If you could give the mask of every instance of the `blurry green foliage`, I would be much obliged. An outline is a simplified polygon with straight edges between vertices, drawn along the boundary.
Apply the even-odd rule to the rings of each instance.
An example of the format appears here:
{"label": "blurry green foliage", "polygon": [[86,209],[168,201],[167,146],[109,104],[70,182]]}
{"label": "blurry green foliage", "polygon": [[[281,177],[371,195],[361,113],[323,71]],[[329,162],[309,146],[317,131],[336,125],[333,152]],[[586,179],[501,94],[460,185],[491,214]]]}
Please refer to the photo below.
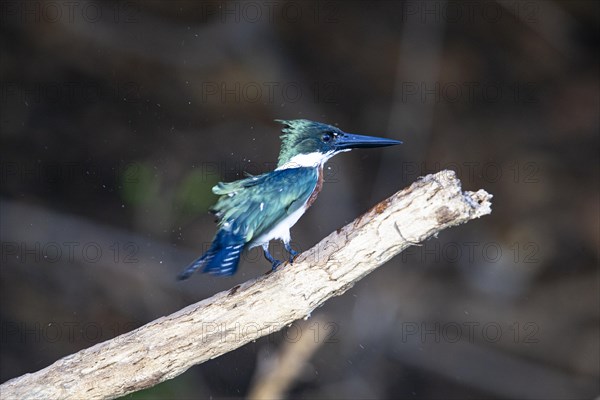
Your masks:
{"label": "blurry green foliage", "polygon": [[123,201],[128,205],[137,207],[151,203],[159,194],[160,180],[151,167],[144,163],[131,163],[124,168],[120,176],[121,188],[121,193]]}
{"label": "blurry green foliage", "polygon": [[212,193],[212,188],[218,181],[217,177],[212,175],[208,175],[200,171],[196,170],[186,175],[178,187],[175,194],[174,203],[181,215],[195,215],[201,213],[206,212],[210,206],[216,202],[217,196]]}
{"label": "blurry green foliage", "polygon": [[212,192],[212,188],[218,181],[218,177],[214,175],[209,175],[198,170],[193,170],[189,173],[171,190],[161,190],[164,180],[148,163],[138,162],[127,166],[120,175],[121,189],[121,195],[125,204],[136,208],[161,209],[164,214],[169,210],[170,218],[177,219],[183,217],[188,217],[207,212],[209,207],[216,202],[217,198]]}
{"label": "blurry green foliage", "polygon": [[174,380],[167,380],[155,386],[120,397],[121,400],[157,400],[181,398],[200,398],[205,397],[198,394],[194,387],[195,382],[192,374],[185,374]]}

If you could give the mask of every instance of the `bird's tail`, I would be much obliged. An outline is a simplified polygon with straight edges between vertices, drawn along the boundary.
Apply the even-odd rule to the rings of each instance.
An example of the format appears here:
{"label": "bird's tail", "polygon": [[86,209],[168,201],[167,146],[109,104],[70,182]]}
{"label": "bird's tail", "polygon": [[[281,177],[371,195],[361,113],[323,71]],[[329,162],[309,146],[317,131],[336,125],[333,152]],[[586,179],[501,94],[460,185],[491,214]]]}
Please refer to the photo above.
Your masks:
{"label": "bird's tail", "polygon": [[188,266],[183,272],[178,275],[178,280],[184,280],[188,278],[201,267],[203,267],[203,272],[224,276],[232,275],[236,272],[244,245],[245,245],[243,238],[232,235],[224,231],[219,231],[216,236],[207,252]]}

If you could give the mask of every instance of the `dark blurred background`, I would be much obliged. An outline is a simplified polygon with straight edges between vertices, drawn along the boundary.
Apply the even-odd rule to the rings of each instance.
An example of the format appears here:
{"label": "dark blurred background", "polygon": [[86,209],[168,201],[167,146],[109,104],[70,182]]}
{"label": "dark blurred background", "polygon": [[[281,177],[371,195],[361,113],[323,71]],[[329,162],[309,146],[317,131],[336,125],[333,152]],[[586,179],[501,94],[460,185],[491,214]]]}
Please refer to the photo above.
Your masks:
{"label": "dark blurred background", "polygon": [[329,161],[325,187],[316,203],[292,230],[295,248],[307,249],[378,202],[422,176],[446,168],[456,170],[465,190],[484,189],[494,195],[492,215],[446,231],[419,247],[410,248],[338,298],[330,300],[307,321],[251,343],[231,353],[194,367],[179,377],[127,398],[243,398],[276,362],[283,347],[294,343],[297,332],[313,335],[320,345],[285,391],[288,398],[430,398],[557,399],[593,398],[599,394],[599,158],[598,3],[593,1],[322,1],[212,1],[110,2],[105,1],[1,1],[1,267],[0,271],[1,381],[46,367],[57,359],[127,331],[266,272],[270,267],[256,249],[246,254],[237,275],[228,279],[197,275],[183,283],[174,281],[178,272],[207,247],[216,228],[207,208],[217,199],[209,190],[216,182],[272,170],[278,156],[280,127],[273,119],[306,118],[334,124],[347,131],[404,140],[402,147],[355,151]]}

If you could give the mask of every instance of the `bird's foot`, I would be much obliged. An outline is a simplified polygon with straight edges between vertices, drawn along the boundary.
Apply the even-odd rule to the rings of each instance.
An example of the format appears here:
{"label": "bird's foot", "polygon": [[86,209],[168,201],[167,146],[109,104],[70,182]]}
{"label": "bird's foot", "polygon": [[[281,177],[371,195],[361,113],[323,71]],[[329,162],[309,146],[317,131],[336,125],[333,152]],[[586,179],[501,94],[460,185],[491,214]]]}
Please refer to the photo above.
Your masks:
{"label": "bird's foot", "polygon": [[278,260],[273,260],[272,265],[272,271],[275,271],[282,263],[282,261]]}
{"label": "bird's foot", "polygon": [[300,253],[292,249],[291,245],[289,243],[285,243],[285,245],[284,245],[286,250],[290,255],[289,260],[290,264],[293,264],[294,258]]}
{"label": "bird's foot", "polygon": [[281,261],[276,259],[272,256],[268,250],[268,248],[265,244],[265,246],[263,246],[264,255],[267,260],[272,263],[272,271],[275,271],[278,267],[278,266],[282,264],[282,262]]}

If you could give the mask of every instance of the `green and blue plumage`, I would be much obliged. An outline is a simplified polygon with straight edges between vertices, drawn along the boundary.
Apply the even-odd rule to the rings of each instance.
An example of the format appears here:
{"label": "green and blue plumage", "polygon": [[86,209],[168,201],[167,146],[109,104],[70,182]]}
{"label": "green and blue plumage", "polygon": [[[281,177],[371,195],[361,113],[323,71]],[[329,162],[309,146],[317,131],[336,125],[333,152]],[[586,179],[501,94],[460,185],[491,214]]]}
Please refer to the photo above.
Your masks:
{"label": "green and blue plumage", "polygon": [[230,275],[235,274],[243,249],[262,246],[267,259],[272,262],[273,270],[281,261],[274,260],[268,251],[268,243],[274,239],[282,240],[292,257],[297,253],[289,246],[290,238],[289,230],[313,201],[321,187],[322,181],[322,166],[331,156],[354,147],[371,147],[386,146],[401,143],[392,140],[348,134],[332,126],[307,120],[277,120],[285,125],[282,137],[282,145],[276,170],[229,183],[222,182],[213,187],[213,192],[221,196],[211,210],[218,218],[218,230],[208,251],[179,275],[179,279],[186,279],[202,266],[204,272],[220,275]]}

